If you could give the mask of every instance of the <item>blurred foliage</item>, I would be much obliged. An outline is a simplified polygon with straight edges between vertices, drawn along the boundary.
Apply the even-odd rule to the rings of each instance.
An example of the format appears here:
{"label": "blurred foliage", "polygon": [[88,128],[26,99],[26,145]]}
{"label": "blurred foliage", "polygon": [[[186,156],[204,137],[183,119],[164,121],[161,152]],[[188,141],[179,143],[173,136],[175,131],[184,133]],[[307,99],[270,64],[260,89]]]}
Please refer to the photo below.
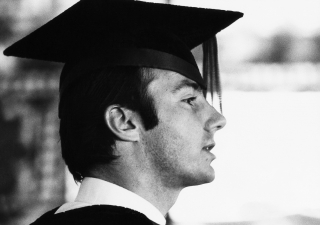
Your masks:
{"label": "blurred foliage", "polygon": [[21,122],[19,118],[8,120],[4,117],[2,104],[0,103],[0,165],[0,224],[5,223],[15,216],[21,212],[21,208],[16,204],[15,197],[15,193],[17,189],[17,185],[18,179],[17,173],[19,162],[26,154],[26,150],[24,146],[19,142],[20,136],[20,128]]}
{"label": "blurred foliage", "polygon": [[269,51],[268,57],[266,58],[266,62],[273,63],[283,63],[287,61],[288,61],[290,49],[293,44],[294,38],[290,33],[284,33],[286,32],[282,33],[279,33],[272,37],[271,42],[272,43],[271,47]]}
{"label": "blurred foliage", "polygon": [[[33,14],[28,15],[21,7],[23,0],[0,0],[0,45],[7,46],[14,40],[18,37],[24,36],[29,33],[37,27],[49,20],[53,15],[55,13],[56,5],[52,4],[53,9],[49,13],[45,13],[33,15]],[[61,69],[62,65],[57,63],[35,60],[16,58],[15,65],[12,70],[10,77],[15,79],[24,78],[27,76],[35,76],[41,79],[41,75],[45,77],[49,74],[54,74],[58,77],[59,73],[57,71]],[[7,65],[0,65],[1,67],[5,67]]]}
{"label": "blurred foliage", "polygon": [[12,38],[13,34],[12,27],[12,22],[13,24],[12,18],[8,17],[6,17],[0,16],[0,42],[5,42]]}
{"label": "blurred foliage", "polygon": [[320,33],[316,35],[312,38],[312,40],[315,44],[315,48],[314,50],[315,54],[313,62],[320,62]]}
{"label": "blurred foliage", "polygon": [[[62,66],[61,64],[36,60],[16,58],[11,66],[4,56],[0,60],[0,188],[0,225],[10,224],[28,224],[45,211],[64,203],[64,181],[64,167],[59,150],[57,129],[58,123],[55,112],[58,95],[58,89],[51,83],[57,83],[59,78],[59,71]],[[48,5],[46,10],[38,10],[36,14],[28,11],[32,2],[23,0],[0,0],[0,44],[1,50],[46,22],[53,17],[55,10],[55,4]]]}
{"label": "blurred foliage", "polygon": [[2,42],[6,42],[8,41],[14,37],[14,33],[13,28],[14,30],[14,24],[16,15],[15,15],[20,2],[20,0],[9,0],[11,1],[5,0],[0,0],[0,45]]}
{"label": "blurred foliage", "polygon": [[293,34],[294,33],[286,31],[282,31],[278,33],[270,37],[271,38],[260,39],[258,48],[252,56],[250,62],[257,63],[288,63],[303,62],[320,63],[320,33],[311,37],[305,37]]}

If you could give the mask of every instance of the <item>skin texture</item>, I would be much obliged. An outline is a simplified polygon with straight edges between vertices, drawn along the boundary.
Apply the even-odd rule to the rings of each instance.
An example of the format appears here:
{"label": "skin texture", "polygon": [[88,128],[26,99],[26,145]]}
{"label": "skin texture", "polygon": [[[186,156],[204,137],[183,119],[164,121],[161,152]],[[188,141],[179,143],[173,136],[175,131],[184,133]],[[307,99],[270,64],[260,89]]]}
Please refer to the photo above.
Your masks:
{"label": "skin texture", "polygon": [[105,115],[106,124],[118,138],[115,144],[115,153],[120,156],[115,162],[109,165],[102,165],[95,168],[92,172],[91,176],[109,181],[125,188],[139,195],[154,205],[165,215],[175,202],[182,189],[189,186],[204,184],[214,180],[214,171],[210,164],[215,157],[206,147],[214,147],[214,133],[225,126],[226,121],[224,117],[208,104],[204,97],[203,92],[195,82],[175,72],[154,69],[155,79],[149,84],[148,91],[154,102],[159,120],[159,124],[151,130],[145,130],[139,114],[118,105],[112,105],[107,108]]}

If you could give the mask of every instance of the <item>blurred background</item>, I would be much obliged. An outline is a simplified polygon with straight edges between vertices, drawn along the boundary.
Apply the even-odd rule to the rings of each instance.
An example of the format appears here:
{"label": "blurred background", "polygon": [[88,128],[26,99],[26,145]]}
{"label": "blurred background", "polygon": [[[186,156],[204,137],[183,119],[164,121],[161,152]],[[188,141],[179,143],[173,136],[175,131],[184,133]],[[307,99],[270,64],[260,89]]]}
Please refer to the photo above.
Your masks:
{"label": "blurred background", "polygon": [[[216,135],[217,145],[212,152],[218,157],[212,164],[217,174],[214,183],[184,189],[175,206],[169,212],[170,224],[183,225],[194,224],[237,224],[241,225],[284,224],[320,224],[320,12],[320,0],[270,0],[266,1],[246,0],[150,0],[151,2],[243,11],[246,16],[218,35],[221,78],[223,90],[223,111],[228,122],[226,127]],[[52,63],[7,57],[0,53],[0,225],[29,224],[46,211],[74,199],[78,188],[67,171],[60,155],[57,111],[59,74],[63,65]],[[35,29],[74,4],[77,0],[0,0],[0,51]],[[201,58],[201,51],[195,49],[194,53],[197,58]]]}

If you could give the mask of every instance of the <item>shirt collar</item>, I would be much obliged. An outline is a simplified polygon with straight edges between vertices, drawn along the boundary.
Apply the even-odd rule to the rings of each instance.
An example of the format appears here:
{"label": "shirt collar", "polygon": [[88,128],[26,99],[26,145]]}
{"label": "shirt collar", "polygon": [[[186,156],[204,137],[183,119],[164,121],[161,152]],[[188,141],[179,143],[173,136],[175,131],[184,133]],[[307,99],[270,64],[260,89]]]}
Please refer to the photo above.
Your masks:
{"label": "shirt collar", "polygon": [[143,214],[151,220],[156,223],[160,225],[165,225],[166,221],[164,217],[156,207],[146,200],[138,195],[126,189],[112,183],[99,179],[87,177],[82,181],[82,183],[75,201],[80,202],[86,203],[90,205],[110,205],[119,206],[132,209],[139,212]]}

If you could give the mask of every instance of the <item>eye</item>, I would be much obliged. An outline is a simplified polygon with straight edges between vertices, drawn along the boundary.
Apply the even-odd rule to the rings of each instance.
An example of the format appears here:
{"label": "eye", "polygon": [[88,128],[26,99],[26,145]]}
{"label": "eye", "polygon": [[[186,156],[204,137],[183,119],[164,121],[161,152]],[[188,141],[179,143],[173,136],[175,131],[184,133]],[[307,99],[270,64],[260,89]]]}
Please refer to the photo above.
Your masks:
{"label": "eye", "polygon": [[188,98],[183,100],[183,101],[190,105],[194,105],[194,103],[196,99],[196,97],[192,97]]}

